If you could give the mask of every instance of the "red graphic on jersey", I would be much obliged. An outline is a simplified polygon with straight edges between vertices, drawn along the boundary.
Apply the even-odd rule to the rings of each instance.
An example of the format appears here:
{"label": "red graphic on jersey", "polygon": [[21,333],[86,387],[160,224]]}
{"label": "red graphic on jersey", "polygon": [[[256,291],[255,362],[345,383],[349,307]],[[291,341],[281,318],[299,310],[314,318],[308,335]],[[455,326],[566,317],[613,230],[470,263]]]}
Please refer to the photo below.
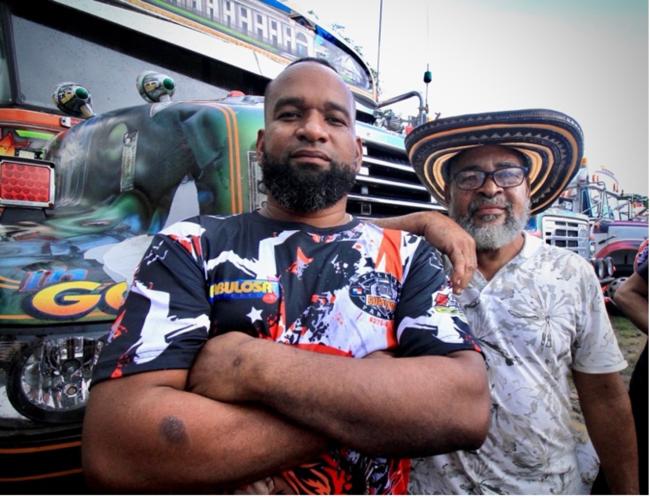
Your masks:
{"label": "red graphic on jersey", "polygon": [[284,300],[281,300],[279,307],[278,315],[269,317],[267,322],[268,326],[269,335],[272,340],[277,341],[283,334],[286,328],[286,309]]}
{"label": "red graphic on jersey", "polygon": [[337,348],[322,344],[300,343],[294,345],[294,347],[304,350],[325,354],[330,355],[349,357],[353,357],[352,352],[348,351],[344,351]]}
{"label": "red graphic on jersey", "polygon": [[182,248],[190,254],[195,259],[201,258],[202,254],[202,249],[200,240],[200,236],[193,235],[185,236],[181,236],[170,234],[169,237],[173,240],[180,244]]}
{"label": "red graphic on jersey", "polygon": [[278,297],[275,293],[269,292],[262,297],[262,301],[267,304],[273,304],[277,301]]}
{"label": "red graphic on jersey", "polygon": [[314,259],[306,256],[303,252],[299,246],[296,254],[296,260],[289,266],[288,271],[297,276],[301,277],[303,272],[309,265]]}
{"label": "red graphic on jersey", "polygon": [[329,294],[331,295],[312,295],[311,298],[311,303],[313,304],[318,303],[322,305],[334,304],[336,300],[336,296],[333,294]]}
{"label": "red graphic on jersey", "polygon": [[441,292],[438,292],[435,298],[435,305],[445,307],[449,306],[449,297],[448,295]]}
{"label": "red graphic on jersey", "polygon": [[329,243],[335,240],[336,240],[336,236],[332,234],[324,235],[315,234],[311,234],[312,241],[315,243]]}
{"label": "red graphic on jersey", "polygon": [[390,320],[385,323],[386,331],[386,335],[387,349],[390,350],[397,348],[398,344],[397,337],[395,330],[394,321]]}
{"label": "red graphic on jersey", "polygon": [[395,495],[406,495],[408,492],[408,483],[410,475],[410,471],[411,467],[410,463],[410,459],[400,459],[402,460],[392,462],[390,471],[389,472],[389,477],[391,481],[391,492]]}
{"label": "red graphic on jersey", "polygon": [[123,376],[123,367],[131,362],[130,356],[123,354],[118,358],[117,364],[110,377],[114,379],[119,378]]}
{"label": "red graphic on jersey", "polygon": [[283,472],[282,477],[292,489],[295,494],[308,495],[336,495],[349,494],[352,489],[352,484],[350,480],[350,475],[346,474],[333,459],[330,455],[324,455],[321,462],[302,465],[294,469]]}
{"label": "red graphic on jersey", "polygon": [[127,328],[122,325],[122,321],[124,317],[125,311],[126,310],[122,310],[116,319],[111,328],[111,339],[113,340],[119,337],[127,332]]}

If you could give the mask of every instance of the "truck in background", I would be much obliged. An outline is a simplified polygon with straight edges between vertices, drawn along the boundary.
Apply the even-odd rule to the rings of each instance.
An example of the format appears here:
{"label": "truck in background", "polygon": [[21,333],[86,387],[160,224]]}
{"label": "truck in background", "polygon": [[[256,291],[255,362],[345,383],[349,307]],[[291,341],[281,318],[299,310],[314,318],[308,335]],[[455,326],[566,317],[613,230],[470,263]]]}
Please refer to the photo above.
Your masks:
{"label": "truck in background", "polygon": [[[0,483],[7,493],[84,493],[80,458],[80,429],[92,370],[141,254],[155,232],[179,219],[198,213],[231,214],[255,209],[265,200],[254,150],[256,132],[263,124],[262,96],[266,83],[294,58],[320,55],[334,64],[350,86],[357,103],[357,133],[364,141],[364,162],[347,207],[351,213],[368,218],[442,208],[434,203],[408,163],[401,135],[376,125],[383,108],[397,101],[419,95],[412,91],[380,103],[370,68],[344,41],[285,3],[269,0],[214,0],[204,3],[181,0],[53,0],[36,3],[8,0],[0,4]],[[418,120],[426,120],[420,96]]]}
{"label": "truck in background", "polygon": [[616,290],[625,279],[633,273],[634,259],[641,244],[648,239],[648,196],[623,193],[614,174],[605,169],[597,170],[590,174],[585,160],[579,172],[568,189],[564,192],[557,202],[568,210],[586,216],[590,222],[591,251],[594,258],[605,261],[611,268],[611,277],[603,283],[603,289],[607,304],[613,306],[613,297]]}
{"label": "truck in background", "polygon": [[569,184],[569,188],[547,209],[530,217],[526,229],[529,233],[542,239],[545,243],[573,251],[592,264],[601,284],[607,284],[612,278],[613,269],[610,261],[595,256],[592,241],[590,219],[586,214],[575,210],[572,202],[567,201],[566,194],[576,182],[575,177]]}

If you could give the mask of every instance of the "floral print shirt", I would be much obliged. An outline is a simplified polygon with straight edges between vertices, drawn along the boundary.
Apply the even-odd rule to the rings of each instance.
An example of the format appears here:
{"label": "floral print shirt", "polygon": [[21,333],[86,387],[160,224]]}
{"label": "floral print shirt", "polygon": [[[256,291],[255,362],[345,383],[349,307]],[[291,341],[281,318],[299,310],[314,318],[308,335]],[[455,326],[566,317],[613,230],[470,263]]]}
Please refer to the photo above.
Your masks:
{"label": "floral print shirt", "polygon": [[624,369],[627,364],[620,351],[605,308],[600,286],[591,265],[573,252],[545,244],[539,239],[526,234],[524,248],[488,282],[477,270],[471,283],[459,299],[472,330],[486,358],[492,398],[491,425],[487,439],[480,449],[413,460],[410,491],[419,494],[587,494],[598,469],[597,457],[590,443],[580,444],[572,425],[571,370],[587,373],[611,373]]}

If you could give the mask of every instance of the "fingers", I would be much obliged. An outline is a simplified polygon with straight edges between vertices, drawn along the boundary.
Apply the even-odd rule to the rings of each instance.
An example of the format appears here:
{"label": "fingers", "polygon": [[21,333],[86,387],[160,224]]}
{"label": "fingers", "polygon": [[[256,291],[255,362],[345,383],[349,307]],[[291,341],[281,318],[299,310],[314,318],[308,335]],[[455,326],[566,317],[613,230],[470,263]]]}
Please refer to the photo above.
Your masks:
{"label": "fingers", "polygon": [[453,267],[451,278],[452,286],[454,293],[459,294],[468,285],[477,266],[475,241],[467,232],[451,219],[438,213],[427,213],[422,231],[424,236],[429,243],[449,258]]}
{"label": "fingers", "polygon": [[453,268],[451,277],[452,287],[455,294],[460,294],[464,288],[468,285],[477,266],[476,254],[473,239],[471,243],[459,244],[461,246],[454,246],[447,254],[452,264]]}

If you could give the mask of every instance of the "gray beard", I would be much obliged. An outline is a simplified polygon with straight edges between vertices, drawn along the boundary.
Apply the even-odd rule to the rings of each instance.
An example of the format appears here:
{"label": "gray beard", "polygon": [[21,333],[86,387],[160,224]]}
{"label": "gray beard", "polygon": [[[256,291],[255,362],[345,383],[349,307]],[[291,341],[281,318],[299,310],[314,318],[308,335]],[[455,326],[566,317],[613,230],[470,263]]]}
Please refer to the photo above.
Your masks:
{"label": "gray beard", "polygon": [[268,192],[281,206],[291,211],[303,213],[310,213],[330,207],[351,191],[356,179],[356,173],[351,165],[334,161],[330,161],[330,167],[325,169],[308,165],[294,166],[271,157],[265,151],[261,160],[261,167],[263,175],[262,181]]}
{"label": "gray beard", "polygon": [[[471,202],[468,208],[468,214],[464,216],[458,215],[453,206],[451,201],[448,209],[450,217],[456,221],[460,226],[472,236],[475,241],[477,250],[482,251],[499,249],[511,242],[522,232],[528,221],[530,214],[530,199],[527,199],[523,214],[519,218],[513,214],[512,203],[496,198],[481,197],[476,199]],[[480,207],[484,205],[494,205],[505,206],[506,212],[506,219],[504,223],[499,225],[475,225],[472,218],[472,214]],[[484,216],[483,221],[489,222],[497,218],[497,216]]]}

